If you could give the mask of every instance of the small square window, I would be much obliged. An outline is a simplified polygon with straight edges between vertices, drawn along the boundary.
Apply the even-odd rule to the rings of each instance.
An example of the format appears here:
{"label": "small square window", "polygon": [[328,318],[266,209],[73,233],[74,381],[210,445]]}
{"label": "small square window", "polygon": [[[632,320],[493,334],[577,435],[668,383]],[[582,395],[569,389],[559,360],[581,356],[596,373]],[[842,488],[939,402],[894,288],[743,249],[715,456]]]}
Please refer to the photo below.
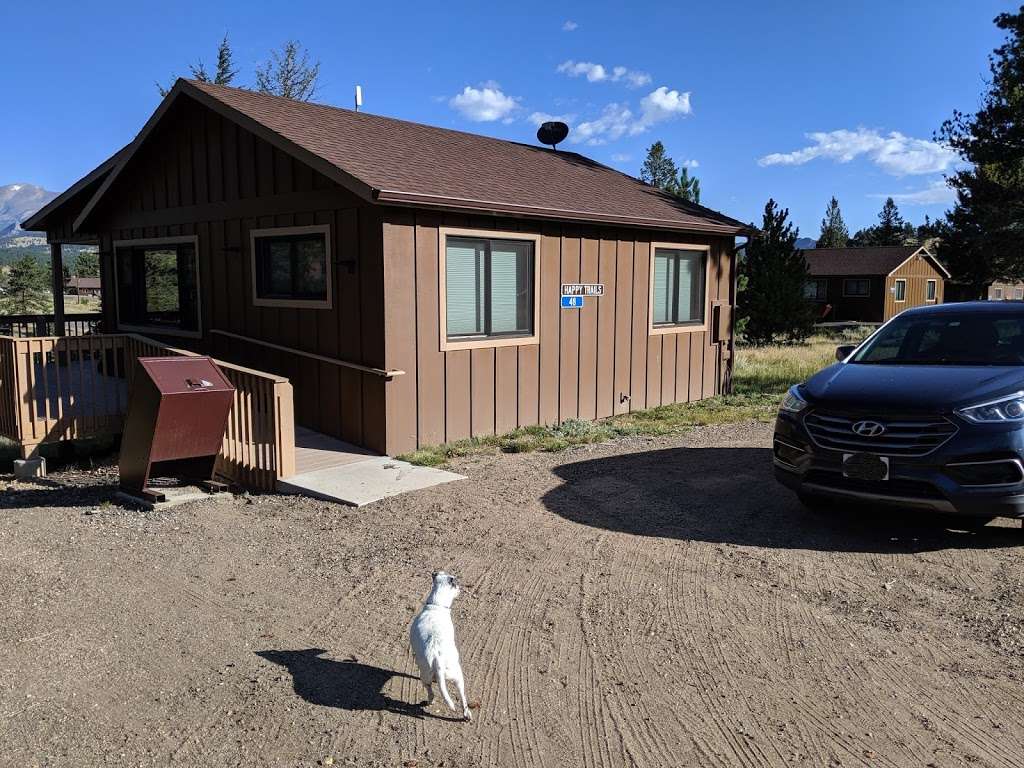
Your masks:
{"label": "small square window", "polygon": [[331,283],[330,232],[328,225],[256,230],[251,231],[254,304],[258,306],[280,306],[300,308],[331,308]]}

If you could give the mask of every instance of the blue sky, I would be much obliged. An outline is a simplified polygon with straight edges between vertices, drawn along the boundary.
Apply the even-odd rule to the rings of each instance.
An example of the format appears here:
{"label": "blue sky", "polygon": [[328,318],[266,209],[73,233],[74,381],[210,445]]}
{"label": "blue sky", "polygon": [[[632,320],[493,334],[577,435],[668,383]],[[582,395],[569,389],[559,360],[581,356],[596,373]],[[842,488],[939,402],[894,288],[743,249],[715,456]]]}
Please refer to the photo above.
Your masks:
{"label": "blue sky", "polygon": [[0,184],[26,181],[60,191],[131,139],[160,101],[153,81],[169,82],[198,57],[212,65],[220,36],[230,34],[243,85],[252,82],[255,65],[287,38],[299,39],[323,65],[318,101],[350,107],[355,83],[363,85],[365,111],[523,141],[534,141],[535,122],[545,115],[565,117],[573,128],[566,146],[636,175],[648,144],[660,138],[676,161],[690,161],[703,186],[702,202],[738,218],[757,221],[768,196],[789,208],[803,235],[815,237],[828,197],[837,195],[851,231],[874,222],[885,195],[895,195],[906,218],[916,223],[947,208],[942,176],[954,167],[955,157],[932,142],[933,132],[954,109],[976,108],[987,71],[986,55],[1001,41],[991,19],[1013,4],[988,0],[830,3],[813,2],[515,3],[448,2],[444,3],[231,2],[76,2],[18,3],[5,14],[7,64],[0,75],[0,94],[6,116],[0,123]]}

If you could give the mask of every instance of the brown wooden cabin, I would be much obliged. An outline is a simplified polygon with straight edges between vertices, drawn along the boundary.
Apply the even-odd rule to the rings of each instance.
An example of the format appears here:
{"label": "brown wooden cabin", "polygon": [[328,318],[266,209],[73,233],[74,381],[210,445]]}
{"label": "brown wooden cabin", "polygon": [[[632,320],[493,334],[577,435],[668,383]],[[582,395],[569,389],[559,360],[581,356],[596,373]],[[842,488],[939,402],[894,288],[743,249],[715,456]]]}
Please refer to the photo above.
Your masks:
{"label": "brown wooden cabin", "polygon": [[[593,419],[664,404],[713,396],[727,388],[732,367],[735,235],[746,234],[746,225],[706,208],[681,201],[576,153],[539,147],[209,84],[179,80],[133,142],[26,222],[30,229],[45,230],[59,269],[60,243],[99,242],[106,331],[133,331],[292,380],[297,424],[391,455],[423,446],[571,419]],[[603,283],[603,296],[586,296],[581,309],[560,309],[563,283]]]}
{"label": "brown wooden cabin", "polygon": [[99,277],[91,277],[73,275],[65,279],[65,291],[68,295],[99,297],[101,294],[101,282]]}
{"label": "brown wooden cabin", "polygon": [[811,249],[802,251],[808,264],[810,278],[804,288],[805,297],[819,306],[818,321],[882,323],[910,307],[944,302],[944,281],[951,276],[943,265],[925,248],[920,246],[878,247]]}

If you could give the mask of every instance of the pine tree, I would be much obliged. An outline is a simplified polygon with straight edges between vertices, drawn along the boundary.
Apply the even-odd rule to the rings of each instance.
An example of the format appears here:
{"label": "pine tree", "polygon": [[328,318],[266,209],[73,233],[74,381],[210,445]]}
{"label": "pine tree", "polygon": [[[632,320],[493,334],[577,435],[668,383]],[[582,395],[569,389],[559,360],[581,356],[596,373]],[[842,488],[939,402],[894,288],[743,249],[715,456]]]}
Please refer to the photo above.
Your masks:
{"label": "pine tree", "polygon": [[99,263],[98,252],[91,250],[82,250],[76,255],[74,265],[74,274],[80,277],[99,277]]}
{"label": "pine tree", "polygon": [[849,240],[849,233],[842,216],[837,198],[833,196],[826,210],[825,216],[822,220],[820,234],[816,244],[816,248],[846,248]]}
{"label": "pine tree", "polygon": [[999,280],[1016,281],[1024,277],[1024,118],[1024,11],[1024,6],[1015,13],[1001,13],[993,22],[1008,36],[989,58],[990,77],[978,111],[969,115],[957,111],[940,128],[937,138],[958,152],[968,165],[948,180],[957,192],[957,202],[947,216],[948,229],[939,247],[939,255],[958,281],[968,284],[975,295],[981,296],[990,283]]}
{"label": "pine tree", "polygon": [[25,314],[46,311],[52,306],[49,270],[32,254],[26,253],[11,264],[0,281],[0,306],[6,314]]}
{"label": "pine tree", "polygon": [[808,279],[808,266],[802,252],[795,247],[800,232],[788,221],[789,209],[779,209],[774,200],[769,200],[764,209],[763,222],[759,234],[751,238],[741,263],[741,274],[746,280],[739,298],[739,317],[745,324],[745,339],[754,344],[764,344],[779,340],[791,342],[805,338],[810,334],[813,323],[813,308],[803,297],[803,288]]}
{"label": "pine tree", "polygon": [[261,92],[285,97],[301,101],[308,101],[314,97],[317,88],[320,66],[320,61],[310,63],[308,52],[296,41],[287,41],[280,51],[271,51],[271,58],[256,70],[256,89]]}
{"label": "pine tree", "polygon": [[677,185],[677,168],[674,162],[667,154],[661,141],[657,141],[649,147],[640,172],[640,180],[647,184],[670,192]]}
{"label": "pine tree", "polygon": [[700,184],[699,179],[695,176],[690,176],[686,166],[681,169],[679,178],[668,191],[672,192],[675,196],[688,201],[699,204],[700,202]]}
{"label": "pine tree", "polygon": [[871,246],[897,246],[917,243],[916,229],[910,224],[903,220],[892,197],[888,197],[878,215],[879,224],[857,231],[849,245],[858,247]]}
{"label": "pine tree", "polygon": [[[218,47],[217,56],[217,68],[213,77],[210,76],[201,59],[188,66],[192,79],[207,83],[211,82],[220,85],[230,85],[237,73],[233,61],[233,56],[226,33]],[[157,88],[161,96],[166,96],[171,89],[156,82]]]}

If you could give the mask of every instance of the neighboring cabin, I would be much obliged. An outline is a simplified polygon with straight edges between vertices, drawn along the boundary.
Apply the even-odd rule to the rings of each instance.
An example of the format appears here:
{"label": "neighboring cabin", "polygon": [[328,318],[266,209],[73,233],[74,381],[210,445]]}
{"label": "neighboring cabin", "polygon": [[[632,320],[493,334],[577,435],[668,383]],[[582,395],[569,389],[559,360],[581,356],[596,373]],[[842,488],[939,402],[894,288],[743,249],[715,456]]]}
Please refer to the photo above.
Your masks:
{"label": "neighboring cabin", "polygon": [[[99,243],[105,330],[137,332],[291,379],[298,424],[385,453],[576,418],[592,419],[668,403],[710,397],[728,388],[732,368],[735,240],[748,226],[709,209],[682,201],[576,153],[517,143],[215,85],[179,80],[133,142],[25,222],[28,228],[45,231],[59,267],[61,243]],[[583,298],[582,308],[560,308],[563,283],[603,283],[604,296]]]}
{"label": "neighboring cabin", "polygon": [[989,286],[987,293],[988,300],[998,301],[1001,300],[1020,300],[1024,299],[1024,283],[1018,283],[996,282]]}
{"label": "neighboring cabin", "polygon": [[101,293],[101,282],[99,277],[86,277],[73,275],[65,279],[65,290],[68,295],[100,297]]}
{"label": "neighboring cabin", "polygon": [[880,323],[911,307],[944,302],[944,280],[949,278],[949,273],[926,248],[918,246],[809,249],[803,252],[808,264],[810,278],[804,287],[805,297],[819,306],[818,321],[854,321]]}

